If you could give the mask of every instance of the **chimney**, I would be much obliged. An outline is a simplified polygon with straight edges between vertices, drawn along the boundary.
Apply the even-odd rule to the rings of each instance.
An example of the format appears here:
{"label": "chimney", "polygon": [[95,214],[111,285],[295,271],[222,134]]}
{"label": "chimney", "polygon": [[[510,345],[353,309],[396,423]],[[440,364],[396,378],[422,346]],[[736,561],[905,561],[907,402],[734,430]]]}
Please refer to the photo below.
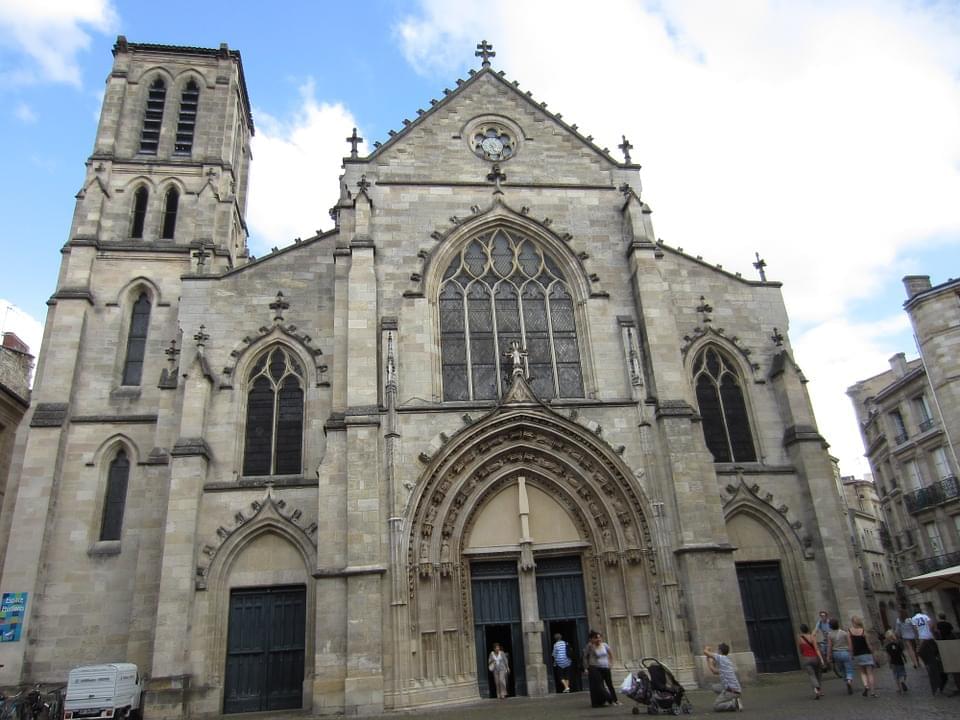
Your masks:
{"label": "chimney", "polygon": [[907,371],[907,366],[904,353],[900,352],[891,357],[889,361],[890,366],[896,377],[903,377]]}
{"label": "chimney", "polygon": [[8,349],[25,354],[29,354],[29,348],[14,332],[3,332],[2,343],[2,347]]}
{"label": "chimney", "polygon": [[906,291],[908,299],[912,298],[922,292],[931,288],[930,277],[926,275],[910,275],[904,277],[903,281]]}

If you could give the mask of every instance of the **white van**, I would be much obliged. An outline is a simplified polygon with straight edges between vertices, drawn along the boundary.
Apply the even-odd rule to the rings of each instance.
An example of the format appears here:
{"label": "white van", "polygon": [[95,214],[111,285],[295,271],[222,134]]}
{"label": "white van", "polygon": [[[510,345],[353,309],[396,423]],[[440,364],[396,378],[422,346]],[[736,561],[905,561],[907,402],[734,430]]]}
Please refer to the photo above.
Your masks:
{"label": "white van", "polygon": [[143,682],[136,665],[131,663],[112,663],[106,664],[75,667],[69,674],[64,706],[64,720],[71,720],[97,718],[128,718],[135,720],[142,718],[142,708]]}

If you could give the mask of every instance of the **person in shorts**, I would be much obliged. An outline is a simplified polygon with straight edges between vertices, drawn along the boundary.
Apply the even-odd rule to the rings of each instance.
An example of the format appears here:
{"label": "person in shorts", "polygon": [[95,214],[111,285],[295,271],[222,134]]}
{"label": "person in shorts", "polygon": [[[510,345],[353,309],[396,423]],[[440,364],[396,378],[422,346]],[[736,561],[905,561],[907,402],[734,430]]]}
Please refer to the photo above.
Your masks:
{"label": "person in shorts", "polygon": [[557,677],[563,689],[557,688],[558,692],[567,693],[571,692],[570,685],[570,671],[572,663],[569,644],[565,641],[560,633],[556,633],[553,637],[554,641],[552,652],[552,656]]}
{"label": "person in shorts", "polygon": [[902,643],[915,669],[919,667],[917,651],[917,639],[916,631],[907,612],[906,608],[902,607],[899,612],[899,616],[895,624],[895,634]]}

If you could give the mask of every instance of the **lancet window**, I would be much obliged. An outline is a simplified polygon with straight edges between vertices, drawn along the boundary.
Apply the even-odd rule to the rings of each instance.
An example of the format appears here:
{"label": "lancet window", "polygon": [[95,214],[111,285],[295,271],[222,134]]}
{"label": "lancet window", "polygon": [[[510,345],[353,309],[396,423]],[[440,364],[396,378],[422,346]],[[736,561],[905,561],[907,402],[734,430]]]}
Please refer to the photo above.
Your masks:
{"label": "lancet window", "polygon": [[142,374],[151,308],[150,300],[145,292],[141,292],[133,306],[127,340],[126,357],[123,371],[122,384],[128,386],[141,385]]}
{"label": "lancet window", "polygon": [[248,476],[300,474],[302,466],[304,400],[304,375],[301,365],[294,355],[283,347],[275,347],[259,357],[248,377],[247,407],[243,464],[243,474]]}
{"label": "lancet window", "polygon": [[126,451],[121,448],[109,466],[99,541],[106,541],[120,540],[121,535],[130,468],[130,464]]}
{"label": "lancet window", "polygon": [[716,462],[756,462],[756,454],[740,378],[733,362],[714,346],[707,346],[697,354],[693,366],[695,389],[701,417],[705,441]]}
{"label": "lancet window", "polygon": [[192,151],[199,103],[199,88],[196,82],[191,79],[184,88],[181,97],[174,149],[175,154],[189,155]]}
{"label": "lancet window", "polygon": [[443,400],[493,400],[507,388],[512,365],[505,357],[515,340],[525,351],[531,387],[539,398],[583,397],[584,393],[573,298],[562,272],[554,259],[530,239],[501,228],[473,239],[463,247],[446,268],[439,294]]}
{"label": "lancet window", "polygon": [[175,234],[179,204],[179,193],[176,188],[172,187],[167,191],[164,201],[163,218],[161,236],[162,239],[173,239]]}
{"label": "lancet window", "polygon": [[134,198],[133,209],[130,238],[143,239],[149,193],[146,187],[141,185],[134,193]]}
{"label": "lancet window", "polygon": [[157,77],[149,87],[141,135],[140,148],[140,153],[156,155],[158,149],[163,116],[166,92],[166,86],[162,78]]}

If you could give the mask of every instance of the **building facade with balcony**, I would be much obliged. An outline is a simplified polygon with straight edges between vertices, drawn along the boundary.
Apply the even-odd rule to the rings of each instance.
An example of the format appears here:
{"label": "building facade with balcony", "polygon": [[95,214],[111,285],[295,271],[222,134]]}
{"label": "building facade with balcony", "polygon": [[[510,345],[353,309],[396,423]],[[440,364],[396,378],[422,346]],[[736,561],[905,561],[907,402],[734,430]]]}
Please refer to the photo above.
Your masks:
{"label": "building facade with balcony", "polygon": [[869,476],[861,480],[849,475],[841,478],[843,495],[847,509],[853,547],[857,560],[863,591],[863,602],[868,627],[888,629],[894,626],[897,615],[896,577],[892,564],[893,546],[875,483]]}
{"label": "building facade with balcony", "polygon": [[960,483],[958,479],[957,443],[960,439],[960,280],[950,280],[933,287],[928,276],[909,276],[903,279],[908,294],[904,306],[912,324],[921,357],[908,361],[902,352],[891,357],[889,370],[859,382],[847,390],[853,402],[887,526],[901,604],[919,605],[929,612],[945,612],[960,621],[960,593],[954,590],[920,593],[902,585],[902,579],[960,564]]}

